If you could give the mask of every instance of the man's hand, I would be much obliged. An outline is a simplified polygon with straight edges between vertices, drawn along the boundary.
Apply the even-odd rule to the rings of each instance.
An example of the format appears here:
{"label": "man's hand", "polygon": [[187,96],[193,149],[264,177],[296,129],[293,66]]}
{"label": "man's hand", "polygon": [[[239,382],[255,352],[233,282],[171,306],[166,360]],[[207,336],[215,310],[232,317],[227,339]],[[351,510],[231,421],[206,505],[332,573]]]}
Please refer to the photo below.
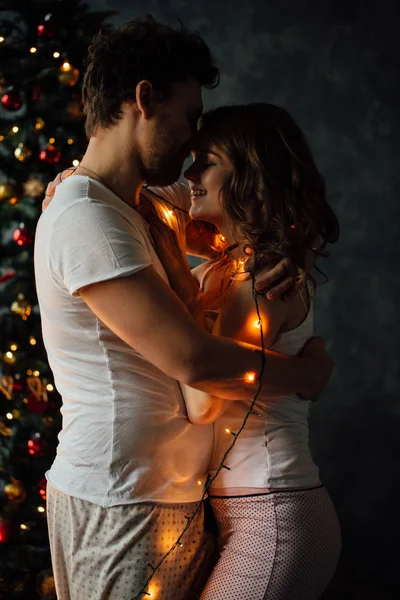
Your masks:
{"label": "man's hand", "polygon": [[67,177],[71,175],[75,171],[75,167],[71,167],[58,174],[54,180],[48,183],[45,194],[45,198],[42,202],[42,212],[45,210],[51,201],[55,193],[56,187]]}
{"label": "man's hand", "polygon": [[314,402],[317,401],[320,394],[326,387],[332,374],[334,366],[334,362],[330,356],[326,352],[324,341],[319,337],[314,337],[309,339],[300,352],[299,356],[313,360],[316,365],[316,376],[314,384],[310,390],[309,394],[298,394],[303,398],[308,399]]}
{"label": "man's hand", "polygon": [[[263,265],[255,274],[255,284],[256,290],[266,295],[267,299],[272,300],[280,297],[285,301],[292,300],[296,293],[296,282],[298,274],[298,268],[294,262],[289,258],[278,259],[272,255],[266,255],[263,261]],[[313,269],[320,244],[320,240],[317,238],[312,245],[312,248],[306,247],[304,255],[304,268],[307,274]],[[253,263],[251,259],[246,264],[245,270],[250,271],[253,267]]]}

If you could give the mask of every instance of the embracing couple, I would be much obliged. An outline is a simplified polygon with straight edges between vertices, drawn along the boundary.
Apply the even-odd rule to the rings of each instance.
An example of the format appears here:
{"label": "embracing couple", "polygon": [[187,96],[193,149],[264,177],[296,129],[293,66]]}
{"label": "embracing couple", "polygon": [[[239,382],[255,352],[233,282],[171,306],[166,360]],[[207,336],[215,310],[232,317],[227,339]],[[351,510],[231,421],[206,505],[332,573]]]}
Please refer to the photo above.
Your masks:
{"label": "embracing couple", "polygon": [[[340,553],[340,531],[335,511],[309,452],[307,420],[310,404],[327,385],[333,366],[321,340],[313,337],[313,287],[309,273],[315,259],[338,234],[337,219],[325,200],[324,185],[302,132],[284,109],[268,104],[222,107],[202,115],[201,87],[214,88],[220,77],[207,46],[198,34],[182,28],[174,30],[146,16],[95,38],[89,50],[83,93],[88,149],[72,176],[59,178],[49,186],[35,241],[35,267],[44,338],[56,385],[62,397],[63,423],[55,460],[48,474],[48,526],[58,600],[130,600],[149,597],[161,600],[317,600],[330,581]],[[204,510],[205,490],[218,528],[218,552]],[[185,253],[208,258],[190,273]],[[177,182],[185,159],[192,152],[193,162],[184,175],[189,185]]]}

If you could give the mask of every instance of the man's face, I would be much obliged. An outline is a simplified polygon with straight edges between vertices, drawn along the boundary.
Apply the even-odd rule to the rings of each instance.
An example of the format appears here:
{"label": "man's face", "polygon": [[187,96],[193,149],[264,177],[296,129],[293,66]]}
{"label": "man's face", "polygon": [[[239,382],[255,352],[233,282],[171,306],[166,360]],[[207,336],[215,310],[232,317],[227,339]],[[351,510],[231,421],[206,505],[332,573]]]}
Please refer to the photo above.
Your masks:
{"label": "man's face", "polygon": [[158,103],[153,117],[145,122],[141,146],[141,158],[144,180],[150,185],[156,185],[163,186],[172,184],[179,179],[185,158],[189,155],[191,147],[191,138],[197,131],[197,123],[203,108],[201,94],[201,88],[198,82],[194,80],[172,84],[169,96],[164,100]]}

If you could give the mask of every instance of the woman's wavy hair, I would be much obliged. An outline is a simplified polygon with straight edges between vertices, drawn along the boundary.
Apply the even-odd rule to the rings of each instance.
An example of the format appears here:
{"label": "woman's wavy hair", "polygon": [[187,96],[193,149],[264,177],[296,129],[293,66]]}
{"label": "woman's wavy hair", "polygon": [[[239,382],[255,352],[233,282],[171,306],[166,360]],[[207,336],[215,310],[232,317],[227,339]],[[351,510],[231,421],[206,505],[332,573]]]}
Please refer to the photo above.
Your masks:
{"label": "woman's wavy hair", "polygon": [[252,250],[255,269],[268,252],[277,258],[288,257],[299,267],[300,279],[304,279],[304,263],[306,249],[312,249],[319,255],[328,255],[324,250],[327,244],[337,241],[339,233],[338,220],[326,200],[324,179],[318,170],[303,132],[286,110],[275,105],[264,103],[220,107],[202,115],[198,133],[203,134],[222,152],[233,167],[232,173],[221,190],[221,199],[224,212],[233,223],[236,241],[244,244]]}

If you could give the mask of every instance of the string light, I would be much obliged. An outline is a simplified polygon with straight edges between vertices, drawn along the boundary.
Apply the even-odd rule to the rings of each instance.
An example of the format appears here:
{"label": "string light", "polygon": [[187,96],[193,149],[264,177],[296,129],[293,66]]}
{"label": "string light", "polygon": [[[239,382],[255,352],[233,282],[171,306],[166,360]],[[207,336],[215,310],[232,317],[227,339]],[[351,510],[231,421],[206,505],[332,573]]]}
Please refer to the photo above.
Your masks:
{"label": "string light", "polygon": [[60,56],[60,52],[56,51],[53,53],[53,57],[55,58],[59,58]]}
{"label": "string light", "polygon": [[[140,593],[136,596],[134,600],[139,600],[143,595],[150,596],[149,591],[146,591],[156,572],[179,544],[181,539],[189,528],[200,509],[207,493],[210,487],[223,468],[230,469],[225,464],[225,460],[236,443],[236,441],[246,424],[249,417],[253,414],[259,416],[254,410],[254,407],[261,391],[262,385],[262,378],[265,368],[266,361],[265,354],[264,338],[261,317],[259,309],[257,294],[255,287],[255,281],[254,276],[251,272],[252,284],[252,295],[255,303],[258,320],[260,323],[260,328],[261,362],[260,375],[258,379],[258,387],[245,417],[237,433],[233,433],[229,429],[224,430],[233,434],[233,440],[223,456],[220,464],[212,477],[208,477],[206,484],[204,484],[198,479],[198,484],[203,486],[203,493],[192,515],[187,518],[187,522],[177,541],[173,544],[169,550],[159,561],[156,566],[150,565],[152,572],[147,579]],[[251,382],[256,379],[256,374],[251,372],[246,374],[246,381]]]}
{"label": "string light", "polygon": [[7,414],[6,412],[6,417],[8,420],[12,420],[13,418],[13,417],[12,413],[8,412]]}
{"label": "string light", "polygon": [[30,53],[34,54],[35,53],[37,52],[37,48],[33,47],[30,48]]}
{"label": "string light", "polygon": [[72,145],[74,142],[75,141],[71,138],[70,137],[67,141],[68,145]]}
{"label": "string light", "polygon": [[259,329],[261,326],[261,321],[257,320],[255,321],[254,321],[253,325],[254,327]]}
{"label": "string light", "polygon": [[38,370],[34,370],[36,371],[33,371],[33,376],[38,377],[39,377],[40,373]]}
{"label": "string light", "polygon": [[45,508],[42,506],[40,506],[37,508],[38,512],[43,513],[45,512]]}
{"label": "string light", "polygon": [[72,161],[72,163],[74,167],[78,167],[80,163],[80,161],[76,159]]}
{"label": "string light", "polygon": [[66,72],[70,71],[72,67],[71,66],[69,62],[65,61],[62,66],[61,69],[62,71]]}
{"label": "string light", "polygon": [[48,140],[50,144],[54,144],[55,140],[55,139],[54,137],[50,137],[52,138],[48,138],[50,139]]}
{"label": "string light", "polygon": [[5,354],[5,355],[8,359],[12,359],[14,356],[12,352],[11,351],[7,351]]}
{"label": "string light", "polygon": [[4,136],[5,135],[0,135],[0,141],[3,141],[5,139]]}
{"label": "string light", "polygon": [[12,351],[16,351],[18,348],[17,344],[11,344],[10,349]]}
{"label": "string light", "polygon": [[0,43],[4,42],[5,38],[2,36],[0,36]]}
{"label": "string light", "polygon": [[47,391],[53,391],[54,389],[54,388],[52,384],[47,384],[46,387]]}
{"label": "string light", "polygon": [[37,341],[36,343],[36,340],[32,335],[29,339],[30,344],[32,345],[36,345]]}
{"label": "string light", "polygon": [[13,133],[17,133],[19,131],[19,127],[17,126],[13,126],[11,130]]}
{"label": "string light", "polygon": [[26,524],[22,523],[21,522],[20,527],[22,530],[27,530],[28,528]]}

